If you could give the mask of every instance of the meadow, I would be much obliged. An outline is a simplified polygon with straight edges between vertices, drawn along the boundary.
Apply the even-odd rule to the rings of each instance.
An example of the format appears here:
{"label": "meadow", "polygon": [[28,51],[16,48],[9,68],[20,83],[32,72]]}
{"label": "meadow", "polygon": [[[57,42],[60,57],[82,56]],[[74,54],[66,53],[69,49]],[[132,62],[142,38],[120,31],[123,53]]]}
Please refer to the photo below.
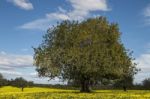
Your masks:
{"label": "meadow", "polygon": [[150,91],[146,90],[129,90],[126,92],[125,92],[121,90],[98,90],[94,91],[91,93],[81,93],[77,90],[69,90],[46,88],[35,87],[29,88],[25,88],[23,92],[22,92],[20,88],[13,87],[9,86],[5,86],[5,87],[0,88],[0,99],[150,99]]}

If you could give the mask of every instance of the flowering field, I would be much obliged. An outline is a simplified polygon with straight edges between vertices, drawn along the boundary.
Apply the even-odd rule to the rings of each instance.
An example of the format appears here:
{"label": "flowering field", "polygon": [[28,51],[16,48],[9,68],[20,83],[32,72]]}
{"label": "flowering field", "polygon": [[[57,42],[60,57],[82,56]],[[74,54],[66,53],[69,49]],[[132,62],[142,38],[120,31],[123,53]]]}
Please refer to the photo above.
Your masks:
{"label": "flowering field", "polygon": [[52,89],[46,88],[40,88],[36,87],[32,88],[25,88],[23,93],[22,91],[21,93],[21,89],[13,87],[7,86],[8,87],[4,87],[0,88],[0,99],[150,99],[150,91],[138,90],[132,90],[125,92],[121,90],[97,90],[92,93],[79,93],[79,91],[71,90]]}

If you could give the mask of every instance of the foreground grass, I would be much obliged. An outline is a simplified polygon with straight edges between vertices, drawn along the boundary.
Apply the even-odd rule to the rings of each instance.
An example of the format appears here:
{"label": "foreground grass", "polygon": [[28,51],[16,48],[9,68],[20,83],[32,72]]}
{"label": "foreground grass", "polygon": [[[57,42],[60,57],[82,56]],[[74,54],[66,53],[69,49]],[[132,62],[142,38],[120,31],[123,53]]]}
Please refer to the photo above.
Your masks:
{"label": "foreground grass", "polygon": [[97,90],[92,93],[79,93],[79,91],[75,90],[66,90],[58,89],[42,88],[35,87],[31,88],[25,88],[23,93],[22,91],[21,93],[21,89],[13,87],[7,86],[8,87],[4,87],[0,88],[0,99],[150,99],[150,91],[140,90],[130,90],[126,92],[119,90]]}

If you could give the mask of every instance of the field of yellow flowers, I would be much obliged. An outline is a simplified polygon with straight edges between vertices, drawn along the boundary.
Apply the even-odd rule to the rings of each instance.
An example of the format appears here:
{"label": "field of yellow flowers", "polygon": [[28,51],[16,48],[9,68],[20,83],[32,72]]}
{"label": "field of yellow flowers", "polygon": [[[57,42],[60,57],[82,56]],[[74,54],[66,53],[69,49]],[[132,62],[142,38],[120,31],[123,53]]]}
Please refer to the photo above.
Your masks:
{"label": "field of yellow flowers", "polygon": [[138,90],[130,90],[126,92],[125,92],[121,90],[98,90],[94,91],[91,93],[79,93],[79,91],[75,90],[65,90],[59,89],[43,88],[34,87],[32,88],[25,88],[23,92],[21,92],[21,89],[13,87],[8,86],[0,88],[0,99],[150,99],[150,91]]}

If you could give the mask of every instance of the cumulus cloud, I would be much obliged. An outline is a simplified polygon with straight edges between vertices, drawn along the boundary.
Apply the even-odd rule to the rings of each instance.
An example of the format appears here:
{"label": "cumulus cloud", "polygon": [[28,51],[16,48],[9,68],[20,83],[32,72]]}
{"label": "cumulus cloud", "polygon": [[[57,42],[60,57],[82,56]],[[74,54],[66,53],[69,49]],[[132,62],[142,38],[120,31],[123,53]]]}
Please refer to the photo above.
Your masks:
{"label": "cumulus cloud", "polygon": [[86,3],[85,0],[68,0],[72,5],[72,7],[76,10],[89,11],[93,11],[100,10],[105,11],[109,10],[107,4],[106,0],[86,0]]}
{"label": "cumulus cloud", "polygon": [[136,59],[136,63],[138,63],[137,68],[140,68],[141,70],[141,72],[140,70],[136,76],[135,74],[135,82],[140,82],[144,80],[145,78],[149,78],[150,76],[150,53],[149,52],[147,53],[142,54]]}
{"label": "cumulus cloud", "polygon": [[23,55],[9,54],[3,51],[1,51],[0,54],[0,74],[1,72],[4,76],[5,77],[9,79],[23,76],[24,78],[25,72],[22,72],[22,70],[26,71],[30,71],[29,70],[28,68],[30,67],[31,68],[33,67],[32,63],[33,65],[33,59],[32,55]]}
{"label": "cumulus cloud", "polygon": [[85,0],[67,0],[65,1],[69,2],[72,8],[72,10],[66,10],[61,7],[58,7],[58,11],[56,12],[51,13],[47,13],[44,18],[39,19],[26,23],[21,26],[20,27],[20,28],[25,29],[34,29],[45,30],[51,25],[55,23],[57,22],[55,21],[68,20],[82,20],[88,17],[92,17],[92,16],[91,12],[98,11],[109,11],[110,9],[108,7],[107,0],[86,0],[86,3]]}
{"label": "cumulus cloud", "polygon": [[5,52],[1,52],[0,55],[0,67],[3,68],[8,68],[23,67],[28,67],[32,66],[33,62],[33,56],[31,55],[20,55],[12,54],[8,54]]}
{"label": "cumulus cloud", "polygon": [[12,3],[16,6],[22,9],[27,10],[32,10],[33,8],[33,6],[31,2],[28,1],[30,0],[7,0]]}

